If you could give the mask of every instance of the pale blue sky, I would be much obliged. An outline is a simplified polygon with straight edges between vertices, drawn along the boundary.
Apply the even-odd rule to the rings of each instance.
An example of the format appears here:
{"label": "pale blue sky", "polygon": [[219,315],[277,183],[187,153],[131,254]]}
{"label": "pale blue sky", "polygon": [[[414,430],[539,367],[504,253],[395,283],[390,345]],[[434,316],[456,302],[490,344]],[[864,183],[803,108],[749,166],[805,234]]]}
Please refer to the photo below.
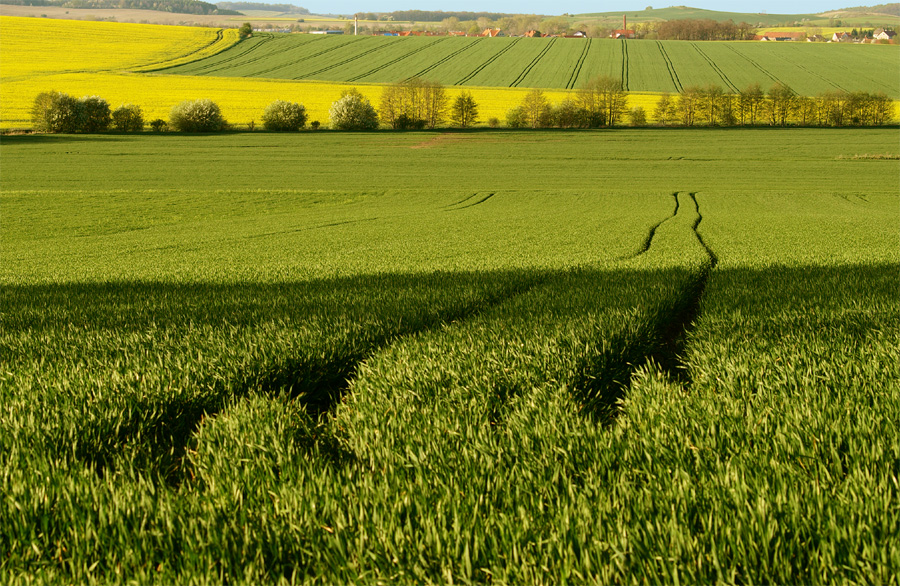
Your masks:
{"label": "pale blue sky", "polygon": [[[673,5],[684,5],[712,10],[753,13],[767,12],[771,14],[795,14],[818,13],[843,7],[867,4],[863,0],[847,0],[850,4],[824,2],[820,0],[700,0],[658,4],[653,0],[616,0],[612,1],[568,0],[541,1],[535,0],[285,0],[285,2],[303,6],[315,13],[347,14],[357,12],[384,12],[407,9],[473,11],[549,14],[630,11],[641,10],[650,5],[658,9]],[[868,5],[875,4],[884,0],[875,0]]]}

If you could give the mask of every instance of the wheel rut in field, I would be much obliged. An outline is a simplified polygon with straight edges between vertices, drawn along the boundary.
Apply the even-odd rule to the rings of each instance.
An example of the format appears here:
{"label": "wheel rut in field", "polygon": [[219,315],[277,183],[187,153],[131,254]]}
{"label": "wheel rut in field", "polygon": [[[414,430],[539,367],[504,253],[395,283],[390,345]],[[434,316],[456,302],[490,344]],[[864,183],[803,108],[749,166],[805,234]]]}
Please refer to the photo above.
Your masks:
{"label": "wheel rut in field", "polygon": [[494,191],[485,195],[484,194],[476,193],[455,204],[446,207],[444,211],[457,211],[473,207],[484,203],[497,194]]}
{"label": "wheel rut in field", "polygon": [[626,260],[636,258],[649,251],[656,232],[663,224],[672,219],[677,215],[679,208],[678,192],[673,192],[671,195],[674,200],[674,209],[671,215],[667,216],[651,226],[645,238],[637,252],[621,257],[620,260]]}
{"label": "wheel rut in field", "polygon": [[336,408],[350,387],[360,365],[378,351],[405,338],[471,319],[493,307],[525,293],[541,284],[546,278],[537,272],[533,277],[523,279],[445,310],[419,316],[417,322],[403,323],[402,318],[396,326],[347,339],[338,338],[326,346],[312,348],[304,354],[288,357],[275,364],[265,364],[249,371],[239,380],[196,381],[196,385],[208,384],[208,390],[199,394],[157,395],[131,404],[126,416],[117,421],[115,434],[100,441],[85,441],[76,447],[76,456],[102,477],[119,465],[118,458],[130,444],[140,442],[138,461],[131,461],[130,465],[147,471],[173,488],[178,488],[185,479],[185,456],[191,441],[204,419],[213,417],[238,401],[251,396],[281,397],[298,402],[313,421],[318,421],[320,438],[326,445],[330,443],[327,428],[322,424],[325,416]]}
{"label": "wheel rut in field", "polygon": [[[698,229],[703,219],[696,193],[691,191],[688,195],[693,205],[696,218],[690,228],[698,242],[705,252],[708,260],[698,269],[693,270],[673,297],[651,308],[642,316],[637,327],[622,333],[603,344],[598,344],[600,351],[583,360],[571,385],[574,397],[584,414],[603,425],[612,424],[619,413],[618,402],[627,394],[632,375],[640,368],[652,362],[670,379],[686,386],[690,384],[690,372],[683,360],[687,338],[700,314],[702,298],[711,272],[718,263],[718,257],[704,240]],[[676,217],[679,207],[674,214],[662,222]],[[652,242],[652,234],[647,243],[648,251]]]}

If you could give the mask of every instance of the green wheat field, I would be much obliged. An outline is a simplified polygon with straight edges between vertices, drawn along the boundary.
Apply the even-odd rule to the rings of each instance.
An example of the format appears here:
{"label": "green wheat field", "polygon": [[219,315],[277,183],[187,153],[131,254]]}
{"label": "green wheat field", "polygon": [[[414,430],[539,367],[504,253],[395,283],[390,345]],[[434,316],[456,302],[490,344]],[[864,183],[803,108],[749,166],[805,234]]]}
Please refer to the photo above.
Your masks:
{"label": "green wheat field", "polygon": [[769,129],[627,129],[603,131],[329,132],[2,137],[0,343],[0,583],[310,583],[832,583],[897,584],[900,567],[900,207],[897,129]]}

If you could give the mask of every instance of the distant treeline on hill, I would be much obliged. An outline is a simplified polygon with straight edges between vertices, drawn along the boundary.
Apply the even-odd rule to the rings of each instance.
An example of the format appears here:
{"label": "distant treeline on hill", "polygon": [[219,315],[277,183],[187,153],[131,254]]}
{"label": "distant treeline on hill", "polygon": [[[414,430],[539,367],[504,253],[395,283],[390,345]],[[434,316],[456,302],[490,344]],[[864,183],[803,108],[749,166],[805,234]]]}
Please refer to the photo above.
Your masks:
{"label": "distant treeline on hill", "polygon": [[502,18],[515,16],[515,14],[483,12],[468,12],[464,11],[456,12],[412,10],[407,10],[403,11],[395,11],[388,14],[396,21],[433,22],[440,22],[446,19],[454,17],[462,21],[474,21],[480,18],[486,18],[490,20],[496,20]]}
{"label": "distant treeline on hill", "polygon": [[755,33],[754,27],[746,22],[736,24],[731,20],[720,22],[708,19],[683,19],[679,20],[672,20],[659,23],[656,29],[657,38],[663,40],[752,40]]}
{"label": "distant treeline on hill", "polygon": [[862,6],[845,8],[840,10],[851,11],[861,11],[885,14],[889,14],[897,16],[900,16],[900,3],[889,3],[887,4],[883,4],[871,6]]}
{"label": "distant treeline on hill", "polygon": [[250,10],[268,11],[295,14],[310,14],[309,10],[299,6],[288,4],[273,4],[249,2],[219,2],[215,4],[221,9],[231,10],[235,11]]}
{"label": "distant treeline on hill", "polygon": [[97,9],[112,9],[116,8],[129,9],[142,9],[176,13],[195,14],[239,15],[242,13],[231,10],[219,9],[216,5],[198,0],[0,0],[0,4],[32,6],[57,6],[76,9],[86,8]]}

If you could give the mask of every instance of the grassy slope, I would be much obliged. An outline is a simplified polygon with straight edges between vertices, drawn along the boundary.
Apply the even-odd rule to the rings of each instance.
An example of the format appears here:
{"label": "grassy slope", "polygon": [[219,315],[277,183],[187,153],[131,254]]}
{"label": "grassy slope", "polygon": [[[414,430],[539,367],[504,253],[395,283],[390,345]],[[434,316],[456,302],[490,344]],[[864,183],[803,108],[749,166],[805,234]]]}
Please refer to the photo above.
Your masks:
{"label": "grassy slope", "polygon": [[[2,480],[3,578],[85,582],[128,578],[143,582],[319,580],[323,582],[485,580],[506,583],[556,581],[666,581],[887,582],[900,566],[896,505],[898,386],[897,227],[896,160],[850,158],[870,151],[898,156],[894,130],[768,130],[420,133],[119,137],[10,137],[3,140],[4,310],[0,349]],[[696,329],[681,341],[669,337],[694,304],[708,274]]]}
{"label": "grassy slope", "polygon": [[591,13],[577,14],[573,18],[594,17],[617,19],[619,23],[623,14],[632,22],[661,21],[681,19],[709,19],[719,21],[749,22],[751,24],[775,25],[780,23],[797,21],[816,18],[816,14],[757,14],[717,11],[681,6],[676,7],[658,8],[639,11],[626,11]]}

